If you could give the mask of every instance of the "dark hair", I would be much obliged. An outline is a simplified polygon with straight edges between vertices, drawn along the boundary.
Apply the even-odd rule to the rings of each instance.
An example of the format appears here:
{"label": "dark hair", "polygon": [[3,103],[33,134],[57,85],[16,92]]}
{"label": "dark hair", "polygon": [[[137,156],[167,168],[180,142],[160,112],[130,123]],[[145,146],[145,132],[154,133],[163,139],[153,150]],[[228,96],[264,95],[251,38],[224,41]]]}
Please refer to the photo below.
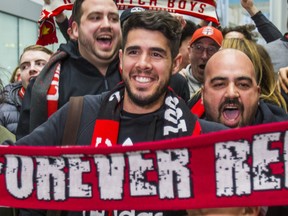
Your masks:
{"label": "dark hair", "polygon": [[229,33],[230,32],[235,31],[243,34],[246,39],[256,41],[255,37],[252,31],[255,30],[256,26],[253,24],[247,24],[245,25],[239,25],[231,27],[224,27],[222,30],[223,37],[225,38],[225,35]]}
{"label": "dark hair", "polygon": [[170,41],[169,45],[171,50],[172,59],[176,57],[179,51],[180,40],[181,34],[181,25],[179,21],[174,17],[166,11],[159,11],[148,10],[141,12],[132,14],[125,22],[123,26],[123,35],[122,46],[124,50],[127,40],[127,36],[129,32],[134,29],[145,29],[155,31],[159,31]]}
{"label": "dark hair", "polygon": [[[85,0],[75,0],[75,2],[74,2],[71,16],[73,20],[74,21],[79,25],[80,25],[80,21],[83,14],[82,5],[84,1]],[[117,5],[115,0],[112,1]]]}
{"label": "dark hair", "polygon": [[190,38],[192,37],[193,33],[197,30],[197,26],[194,22],[190,20],[186,20],[186,24],[182,31],[182,33],[180,41],[180,46],[184,40],[189,37]]}
{"label": "dark hair", "polygon": [[79,25],[80,23],[81,17],[83,13],[83,11],[81,9],[82,3],[83,5],[84,0],[75,0],[75,2],[74,2],[71,16],[72,16],[74,21]]}

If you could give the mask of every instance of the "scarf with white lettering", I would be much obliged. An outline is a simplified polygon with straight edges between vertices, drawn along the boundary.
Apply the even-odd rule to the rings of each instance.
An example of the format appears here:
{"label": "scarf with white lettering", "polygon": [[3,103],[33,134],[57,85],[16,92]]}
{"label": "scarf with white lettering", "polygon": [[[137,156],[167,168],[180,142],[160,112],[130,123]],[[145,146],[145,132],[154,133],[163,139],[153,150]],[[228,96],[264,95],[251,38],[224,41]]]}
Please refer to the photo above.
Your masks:
{"label": "scarf with white lettering", "polygon": [[[214,23],[219,26],[219,22],[216,9],[216,5],[214,0],[196,0],[191,1],[175,0],[156,0],[143,2],[139,1],[133,2],[133,4],[131,0],[116,0],[119,11],[134,7],[140,7],[144,8],[148,10],[165,10],[171,13],[179,14],[194,17]],[[58,15],[65,10],[72,10],[75,0],[50,0],[51,4],[44,4],[42,9],[40,18],[38,22],[39,26],[39,32],[38,39],[36,43],[40,45],[46,45],[51,44],[59,42],[56,35],[56,29],[54,19],[53,17]]]}
{"label": "scarf with white lettering", "polygon": [[[122,82],[108,94],[103,101],[99,111],[99,115],[95,123],[94,130],[91,142],[91,145],[97,147],[100,145],[104,147],[106,146],[108,147],[117,144],[120,122],[119,123],[120,118],[121,104],[123,103],[123,99],[125,86],[123,82]],[[163,139],[168,139],[186,136],[197,135],[201,134],[201,127],[198,121],[196,116],[192,114],[187,106],[184,101],[177,96],[172,90],[168,88],[164,103],[165,115],[164,113]]]}

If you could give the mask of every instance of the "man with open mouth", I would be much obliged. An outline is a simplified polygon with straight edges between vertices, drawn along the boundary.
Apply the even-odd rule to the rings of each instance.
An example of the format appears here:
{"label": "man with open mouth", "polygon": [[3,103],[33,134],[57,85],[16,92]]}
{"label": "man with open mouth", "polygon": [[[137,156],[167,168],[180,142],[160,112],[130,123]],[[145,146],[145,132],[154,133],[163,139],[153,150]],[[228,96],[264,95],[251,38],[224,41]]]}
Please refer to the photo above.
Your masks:
{"label": "man with open mouth", "polygon": [[112,0],[75,0],[72,13],[73,21],[71,27],[74,38],[70,40],[65,44],[61,44],[57,52],[50,60],[47,67],[42,71],[34,83],[30,97],[25,98],[23,104],[19,123],[17,131],[17,137],[18,139],[26,135],[38,126],[44,122],[55,112],[67,102],[71,96],[81,96],[89,94],[99,94],[103,92],[111,90],[121,79],[119,68],[119,61],[118,52],[120,48],[122,35],[117,4]]}
{"label": "man with open mouth", "polygon": [[228,127],[234,128],[266,123],[284,121],[288,119],[285,110],[276,105],[264,101],[260,98],[261,94],[261,87],[256,77],[257,72],[250,58],[243,52],[236,49],[227,48],[221,50],[213,56],[211,57],[206,66],[202,91],[202,99],[205,110],[205,119],[221,123]]}

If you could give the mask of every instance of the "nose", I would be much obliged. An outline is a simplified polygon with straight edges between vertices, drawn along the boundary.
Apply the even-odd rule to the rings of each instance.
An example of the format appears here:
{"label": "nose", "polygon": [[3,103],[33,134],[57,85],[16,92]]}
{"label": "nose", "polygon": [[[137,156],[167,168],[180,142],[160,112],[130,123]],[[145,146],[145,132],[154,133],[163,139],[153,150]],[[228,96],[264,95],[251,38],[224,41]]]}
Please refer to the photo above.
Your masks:
{"label": "nose", "polygon": [[139,70],[144,71],[150,70],[152,67],[150,60],[150,56],[148,54],[142,53],[139,58],[136,64],[136,68]]}
{"label": "nose", "polygon": [[111,26],[111,24],[109,18],[106,16],[104,16],[102,20],[101,27],[104,28],[110,28]]}
{"label": "nose", "polygon": [[37,76],[40,72],[40,71],[37,65],[34,64],[36,63],[32,63],[30,66],[29,71],[29,75],[32,76]]}
{"label": "nose", "polygon": [[229,98],[237,98],[239,97],[239,93],[237,88],[234,83],[230,83],[227,87],[226,92],[226,97]]}
{"label": "nose", "polygon": [[207,60],[209,59],[209,57],[208,53],[207,48],[205,48],[202,53],[201,58]]}

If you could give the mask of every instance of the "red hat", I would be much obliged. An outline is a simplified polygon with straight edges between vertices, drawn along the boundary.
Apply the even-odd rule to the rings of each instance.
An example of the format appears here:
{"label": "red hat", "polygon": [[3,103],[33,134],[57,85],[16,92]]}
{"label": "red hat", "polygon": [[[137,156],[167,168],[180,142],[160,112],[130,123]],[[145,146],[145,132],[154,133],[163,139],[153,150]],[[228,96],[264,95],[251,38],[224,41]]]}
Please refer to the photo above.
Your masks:
{"label": "red hat", "polygon": [[195,41],[201,38],[206,37],[210,38],[214,41],[215,41],[220,47],[223,39],[222,32],[219,30],[211,26],[204,26],[204,27],[197,29],[192,36],[191,41],[190,39],[189,45],[193,44]]}

